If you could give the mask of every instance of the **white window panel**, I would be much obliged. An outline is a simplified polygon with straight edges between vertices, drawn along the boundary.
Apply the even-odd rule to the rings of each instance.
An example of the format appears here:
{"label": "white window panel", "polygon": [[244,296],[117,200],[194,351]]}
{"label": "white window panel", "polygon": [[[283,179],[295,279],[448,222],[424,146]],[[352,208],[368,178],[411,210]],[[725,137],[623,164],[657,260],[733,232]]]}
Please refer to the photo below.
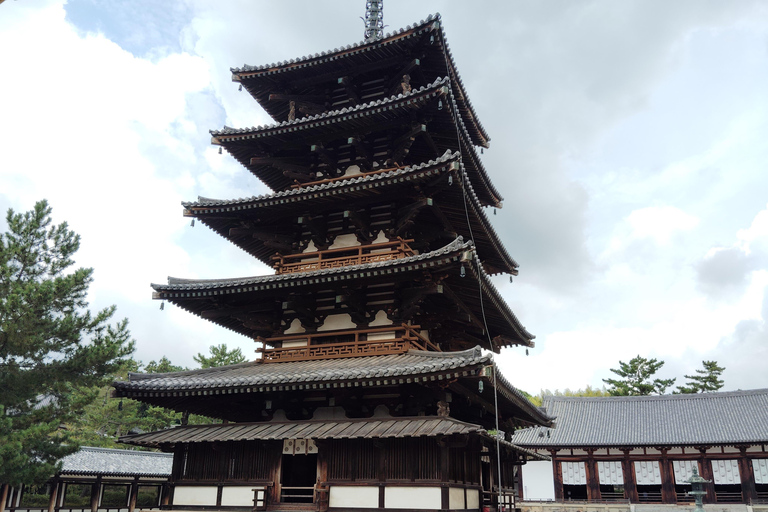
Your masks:
{"label": "white window panel", "polygon": [[599,479],[599,483],[602,485],[624,485],[622,466],[620,461],[598,461],[597,463]]}
{"label": "white window panel", "polygon": [[755,484],[768,484],[768,459],[752,459],[752,463],[754,472]]}
{"label": "white window panel", "polygon": [[635,461],[634,464],[636,481],[637,485],[661,485],[661,477],[658,461]]}
{"label": "white window panel", "polygon": [[734,459],[730,459],[726,460],[712,460],[712,464],[714,483],[717,485],[736,485],[741,483],[738,467],[738,461]]}
{"label": "white window panel", "polygon": [[583,462],[561,462],[563,478],[563,485],[586,485],[586,481],[585,466]]}
{"label": "white window panel", "polygon": [[686,484],[689,479],[693,476],[693,471],[694,467],[698,471],[698,465],[697,461],[691,460],[682,460],[684,461],[672,460],[675,482],[679,485]]}

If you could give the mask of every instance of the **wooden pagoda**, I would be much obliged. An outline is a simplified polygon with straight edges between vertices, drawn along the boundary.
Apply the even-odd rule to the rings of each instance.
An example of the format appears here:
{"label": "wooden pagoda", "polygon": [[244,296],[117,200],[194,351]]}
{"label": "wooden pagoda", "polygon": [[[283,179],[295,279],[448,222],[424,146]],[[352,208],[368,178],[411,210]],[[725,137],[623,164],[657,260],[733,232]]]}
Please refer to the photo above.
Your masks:
{"label": "wooden pagoda", "polygon": [[274,275],[216,280],[169,279],[167,284],[154,284],[155,297],[258,341],[258,359],[240,365],[159,375],[131,374],[129,380],[115,383],[116,395],[223,420],[223,424],[182,426],[168,430],[122,437],[121,441],[175,453],[168,509],[201,510],[475,510],[512,505],[516,468],[535,454],[511,444],[507,437],[519,426],[552,425],[552,420],[497,373],[491,354],[512,345],[533,346],[532,338],[489,281],[488,274],[517,274],[517,265],[504,248],[483,209],[501,206],[501,197],[491,183],[474,147],[487,147],[489,139],[469,101],[449,51],[439,15],[399,31],[343,48],[268,66],[235,68],[231,74],[276,121],[268,126],[212,131],[212,140],[275,191],[271,195],[229,200],[202,199],[184,204],[184,212],[275,269]]}

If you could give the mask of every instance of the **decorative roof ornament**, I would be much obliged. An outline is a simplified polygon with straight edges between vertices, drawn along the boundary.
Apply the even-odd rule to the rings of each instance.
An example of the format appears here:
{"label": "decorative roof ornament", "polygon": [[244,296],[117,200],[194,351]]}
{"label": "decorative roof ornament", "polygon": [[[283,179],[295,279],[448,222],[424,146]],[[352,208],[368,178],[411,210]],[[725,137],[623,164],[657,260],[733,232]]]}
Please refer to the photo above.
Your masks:
{"label": "decorative roof ornament", "polygon": [[383,38],[384,33],[383,14],[383,0],[366,0],[366,12],[364,20],[365,26],[364,36],[366,43],[377,39]]}

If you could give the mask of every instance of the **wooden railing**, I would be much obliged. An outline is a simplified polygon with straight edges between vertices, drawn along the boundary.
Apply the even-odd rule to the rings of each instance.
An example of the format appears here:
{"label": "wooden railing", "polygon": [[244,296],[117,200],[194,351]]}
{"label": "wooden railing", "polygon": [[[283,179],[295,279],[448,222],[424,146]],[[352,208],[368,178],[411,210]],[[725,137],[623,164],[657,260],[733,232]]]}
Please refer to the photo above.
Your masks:
{"label": "wooden railing", "polygon": [[[374,328],[288,335],[261,339],[265,344],[273,344],[306,340],[306,345],[293,347],[261,348],[256,350],[262,353],[261,363],[356,357],[372,355],[384,355],[404,353],[410,349],[440,351],[440,348],[418,332],[420,326],[403,324]],[[371,334],[394,333],[394,337],[387,339],[368,339]],[[335,339],[348,339],[348,341],[331,341]]]}
{"label": "wooden railing", "polygon": [[396,241],[374,244],[332,249],[314,252],[272,256],[273,266],[278,274],[305,272],[330,268],[334,268],[399,259],[414,255],[413,251],[408,245],[413,239],[405,240],[399,237]]}

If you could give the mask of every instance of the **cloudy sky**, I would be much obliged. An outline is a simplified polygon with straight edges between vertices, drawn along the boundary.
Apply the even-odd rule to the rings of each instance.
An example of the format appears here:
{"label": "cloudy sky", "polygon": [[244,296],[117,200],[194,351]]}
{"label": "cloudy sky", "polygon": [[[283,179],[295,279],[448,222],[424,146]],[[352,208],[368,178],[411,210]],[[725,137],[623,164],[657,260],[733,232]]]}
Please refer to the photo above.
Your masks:
{"label": "cloudy sky", "polygon": [[[535,349],[508,349],[497,358],[509,380],[527,391],[600,386],[612,368],[638,354],[666,361],[660,377],[682,377],[712,358],[725,367],[725,389],[768,387],[768,3],[757,1],[504,1],[483,3],[385,0],[385,22],[392,31],[440,11],[451,48],[473,104],[493,141],[483,160],[506,202],[492,220],[521,269],[513,284],[500,277],[496,284],[528,329],[537,335]],[[150,282],[165,282],[167,276],[209,278],[264,274],[270,270],[202,226],[190,227],[179,202],[203,197],[230,198],[266,193],[266,188],[232,159],[209,145],[208,129],[266,124],[269,120],[248,94],[231,82],[229,67],[280,61],[357,42],[362,39],[364,0],[199,1],[5,0],[0,7],[0,209],[28,210],[43,197],[52,205],[56,222],[65,220],[83,237],[77,264],[96,269],[90,298],[95,307],[117,304],[119,317],[128,317],[143,362],[167,355],[174,363],[193,366],[192,356],[222,341],[252,356],[254,343],[170,306],[161,311],[151,296]]]}

